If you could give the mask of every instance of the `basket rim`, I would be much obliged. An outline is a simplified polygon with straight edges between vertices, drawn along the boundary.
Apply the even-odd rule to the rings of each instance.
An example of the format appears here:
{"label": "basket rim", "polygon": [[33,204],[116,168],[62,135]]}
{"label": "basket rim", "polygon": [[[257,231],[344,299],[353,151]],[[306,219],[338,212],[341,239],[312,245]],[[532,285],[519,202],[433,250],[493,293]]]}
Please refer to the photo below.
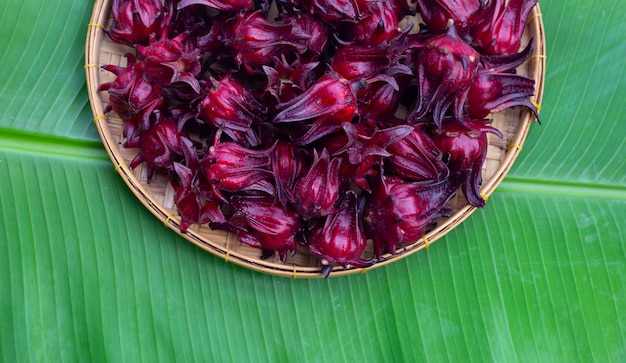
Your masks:
{"label": "basket rim", "polygon": [[[194,230],[180,231],[180,218],[176,215],[171,215],[146,189],[129,168],[116,145],[112,141],[112,136],[98,91],[100,65],[99,56],[102,40],[105,35],[105,25],[110,12],[110,0],[96,0],[87,30],[85,60],[85,67],[88,95],[96,127],[105,148],[116,170],[132,192],[147,209],[167,227],[193,244],[225,260],[258,272],[279,276],[295,278],[321,278],[320,268],[311,266],[299,266],[295,264],[279,263],[252,258],[245,254],[225,248],[204,238]],[[466,204],[419,240],[407,245],[401,254],[385,254],[372,266],[365,268],[347,268],[335,265],[330,276],[336,277],[365,272],[388,264],[411,255],[435,242],[470,216],[478,208]],[[545,79],[546,53],[545,34],[539,4],[536,4],[531,11],[527,24],[527,31],[536,36],[533,53],[529,60],[530,75],[535,81],[535,93],[529,100],[539,107],[542,102]],[[530,110],[523,110],[519,125],[504,156],[492,177],[485,181],[481,188],[481,193],[486,201],[505,177],[520,153],[534,119]]]}

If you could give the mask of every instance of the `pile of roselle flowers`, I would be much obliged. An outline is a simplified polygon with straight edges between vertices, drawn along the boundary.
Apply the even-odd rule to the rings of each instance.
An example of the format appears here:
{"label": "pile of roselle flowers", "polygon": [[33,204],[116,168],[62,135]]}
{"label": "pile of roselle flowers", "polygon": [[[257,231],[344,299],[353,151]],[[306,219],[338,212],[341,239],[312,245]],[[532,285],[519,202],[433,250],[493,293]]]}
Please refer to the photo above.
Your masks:
{"label": "pile of roselle flowers", "polygon": [[[113,0],[113,22],[108,34],[113,41],[134,47],[138,56],[127,54],[127,67],[104,65],[117,79],[100,87],[111,96],[106,112],[114,111],[124,120],[124,146],[140,150],[130,165],[131,169],[146,162],[150,179],[157,170],[167,175],[173,185],[183,233],[191,224],[204,224],[236,234],[241,242],[260,249],[262,259],[277,253],[283,262],[300,244],[321,259],[325,277],[335,264],[347,267],[369,267],[386,253],[400,253],[405,245],[416,241],[435,225],[435,218],[449,216],[450,208],[445,204],[461,189],[470,204],[482,208],[485,203],[479,192],[482,166],[487,153],[487,132],[501,136],[486,117],[511,106],[524,106],[538,114],[528,97],[534,94],[534,80],[514,72],[532,53],[532,41],[521,51],[520,39],[529,13],[538,0],[417,0],[415,5],[402,0],[280,0],[276,2],[241,0]],[[424,22],[418,29],[400,27],[400,20],[419,14]],[[368,239],[373,242],[374,256],[365,260],[363,256]]]}

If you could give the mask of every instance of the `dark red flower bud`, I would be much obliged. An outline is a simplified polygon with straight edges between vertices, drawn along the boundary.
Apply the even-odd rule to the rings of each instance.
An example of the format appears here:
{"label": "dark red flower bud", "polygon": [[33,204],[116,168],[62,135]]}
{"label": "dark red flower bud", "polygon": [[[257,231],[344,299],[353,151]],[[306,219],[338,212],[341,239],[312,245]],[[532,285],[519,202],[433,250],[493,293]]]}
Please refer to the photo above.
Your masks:
{"label": "dark red flower bud", "polygon": [[226,221],[221,209],[221,204],[211,192],[210,187],[199,172],[179,163],[174,163],[174,170],[179,180],[172,183],[175,191],[174,202],[177,207],[178,213],[181,217],[180,229],[184,232],[192,224],[204,224],[210,222],[218,222],[222,223]]}
{"label": "dark red flower bud", "polygon": [[[325,50],[328,40],[329,32],[325,24],[313,16],[306,13],[298,13],[294,15],[283,19],[284,23],[291,25],[292,29],[288,39],[294,43],[301,44],[305,47],[311,55],[310,59],[315,59]],[[299,45],[298,49],[302,54],[303,47]]]}
{"label": "dark red flower bud", "polygon": [[200,91],[200,85],[197,78],[201,70],[201,55],[199,49],[188,49],[180,42],[187,36],[186,32],[173,39],[156,40],[153,36],[149,45],[137,47],[139,53],[143,58],[142,66],[144,71],[144,77],[150,82],[155,85],[162,86],[168,86],[176,82],[181,82],[186,84],[195,92],[196,98]]}
{"label": "dark red flower bud", "polygon": [[332,58],[331,63],[331,68],[342,77],[351,81],[371,78],[383,72],[392,65],[394,59],[387,44],[380,44],[372,46],[365,46],[358,44],[349,44],[339,49]]}
{"label": "dark red flower bud", "polygon": [[444,33],[448,25],[448,21],[451,19],[458,29],[459,33],[464,34],[473,24],[473,18],[475,14],[479,9],[482,1],[476,0],[417,0],[417,9],[427,27],[433,32],[439,34]]}
{"label": "dark red flower bud", "polygon": [[363,229],[362,212],[359,208],[357,195],[352,191],[348,190],[343,197],[341,203],[337,212],[326,217],[322,223],[318,223],[308,235],[307,238],[308,246],[311,253],[320,257],[323,266],[322,273],[324,277],[328,277],[333,265],[338,264],[348,268],[353,267],[362,268],[370,266],[376,261],[373,259],[366,260],[362,258],[364,252],[367,245],[367,239]]}
{"label": "dark red flower bud", "polygon": [[210,52],[212,57],[219,59],[221,57],[228,56],[231,52],[228,46],[233,38],[233,33],[234,31],[233,26],[227,23],[229,18],[224,19],[219,17],[211,18],[210,27],[205,31],[197,34],[193,33],[193,40],[192,44],[203,52]]}
{"label": "dark red flower bud", "polygon": [[472,43],[480,51],[486,54],[513,54],[519,51],[521,41],[521,37],[525,28],[528,16],[533,7],[537,4],[538,0],[494,0],[487,2],[486,8],[481,15],[476,18],[476,24],[471,28],[470,33],[472,37]]}
{"label": "dark red flower bud", "polygon": [[413,77],[413,73],[409,67],[401,64],[394,64],[384,70],[385,71],[365,80],[365,86],[357,91],[357,96],[359,100],[359,106],[358,111],[362,118],[374,120],[379,123],[389,118],[396,113],[401,101],[401,96],[409,83]]}
{"label": "dark red flower bud", "polygon": [[199,118],[211,125],[221,129],[234,140],[240,142],[245,142],[245,134],[249,131],[252,124],[255,120],[260,120],[263,114],[267,112],[267,108],[258,102],[254,97],[250,90],[232,78],[232,74],[228,74],[220,80],[210,79],[210,87],[206,95],[199,105]]}
{"label": "dark red flower bud", "polygon": [[281,110],[274,118],[273,123],[280,123],[302,121],[314,119],[335,119],[341,121],[351,121],[356,112],[356,98],[347,80],[335,73],[331,73],[326,75],[318,80],[315,84],[298,97],[283,104],[279,105]]}
{"label": "dark red flower bud", "polygon": [[486,70],[480,71],[469,89],[468,95],[465,104],[465,112],[468,117],[472,119],[482,119],[486,117],[491,113],[495,113],[510,107],[517,106],[524,106],[528,108],[538,117],[538,111],[535,105],[530,101],[529,97],[533,95],[535,91],[535,83],[533,79],[522,75],[507,73],[494,73]]}
{"label": "dark red flower bud", "polygon": [[[428,40],[424,48],[418,55],[417,74],[419,98],[416,109],[409,119],[413,120],[421,118],[432,110],[435,124],[440,125],[447,110],[452,107],[456,110],[460,110],[457,104],[462,104],[477,73],[480,60],[480,55],[473,48],[460,38],[451,23],[446,34],[433,37]],[[455,115],[459,120],[462,115]]]}
{"label": "dark red flower bud", "polygon": [[210,223],[211,228],[227,230],[236,234],[241,242],[260,249],[265,250],[262,257],[267,258],[269,253],[278,252],[281,259],[284,263],[289,252],[296,253],[296,234],[301,230],[301,222],[294,210],[275,203],[274,197],[264,195],[255,195],[251,196],[241,195],[234,195],[230,200],[230,204],[235,210],[234,214],[228,219],[227,223]]}
{"label": "dark red flower bud", "polygon": [[435,217],[448,216],[449,210],[445,205],[454,194],[467,173],[453,175],[436,183],[411,183],[394,176],[382,177],[377,179],[373,186],[373,193],[368,196],[368,202],[365,208],[365,215],[366,229],[372,237],[374,244],[375,255],[379,257],[384,253],[396,253],[398,248],[422,238],[428,229],[433,227]]}
{"label": "dark red flower bud", "polygon": [[126,67],[122,67],[111,65],[104,65],[102,68],[115,74],[117,78],[112,82],[104,83],[99,87],[99,91],[108,91],[109,95],[109,104],[105,108],[105,113],[113,110],[125,121],[132,126],[126,129],[124,136],[129,140],[135,139],[139,133],[149,128],[154,119],[153,114],[162,106],[164,101],[159,89],[154,86],[143,77],[144,73],[141,64],[136,63],[135,57],[131,54],[127,54],[128,63]]}
{"label": "dark red flower bud", "polygon": [[343,21],[354,21],[359,19],[362,17],[362,13],[361,9],[365,8],[363,4],[359,4],[359,1],[364,2],[361,0],[312,0],[310,3],[311,11],[313,14],[322,20],[330,24]]}
{"label": "dark red flower bud", "polygon": [[290,63],[283,57],[274,59],[274,67],[264,66],[262,68],[267,78],[267,83],[264,90],[264,100],[270,105],[270,109],[274,110],[277,105],[281,103],[287,102],[300,95],[314,83],[318,76],[316,70],[319,66],[319,62],[315,62],[303,63],[298,59]]}
{"label": "dark red flower bud", "polygon": [[342,126],[346,135],[339,134],[335,134],[327,145],[331,147],[333,156],[341,155],[343,159],[340,169],[340,174],[343,180],[347,180],[352,182],[360,188],[367,191],[371,190],[368,183],[367,178],[378,175],[378,168],[382,163],[382,159],[391,155],[386,149],[403,138],[410,134],[413,129],[411,126],[403,125],[382,129],[368,130],[368,126],[361,123],[358,127],[352,124],[346,123]]}
{"label": "dark red flower bud", "polygon": [[235,60],[239,65],[243,65],[249,73],[259,73],[262,65],[267,65],[271,63],[274,57],[289,51],[294,51],[301,53],[306,52],[307,46],[303,38],[296,42],[289,38],[292,36],[292,24],[270,22],[264,18],[264,14],[261,10],[251,13],[240,13],[231,45],[236,50]]}
{"label": "dark red flower bud", "polygon": [[271,164],[272,170],[276,184],[276,197],[283,206],[289,202],[294,203],[293,191],[297,180],[301,178],[305,172],[305,154],[291,143],[283,141],[279,141],[274,148],[271,158]]}
{"label": "dark red flower bud", "polygon": [[162,168],[168,171],[173,171],[173,163],[184,161],[189,165],[197,167],[197,156],[192,141],[184,134],[179,133],[177,124],[166,120],[162,120],[141,133],[137,139],[137,145],[130,145],[139,148],[139,152],[134,159],[130,162],[129,167],[133,169],[143,162],[147,162],[148,168],[147,182],[150,182],[154,173],[157,168]]}
{"label": "dark red flower bud", "polygon": [[248,10],[252,8],[253,2],[252,0],[181,0],[178,4],[177,9],[180,10],[189,6],[194,5],[202,5],[210,7],[218,10],[231,12],[230,11]]}
{"label": "dark red flower bud", "polygon": [[133,46],[137,44],[147,45],[151,34],[160,32],[163,10],[160,0],[113,0],[112,9],[112,17],[113,21],[109,31],[109,35],[114,42]]}
{"label": "dark red flower bud", "polygon": [[302,145],[310,143],[333,132],[340,130],[342,122],[351,122],[357,111],[357,99],[352,89],[349,81],[335,73],[330,73],[321,78],[301,95],[287,102],[277,105],[280,111],[273,119],[274,124],[309,120],[314,121],[310,128],[296,143]]}
{"label": "dark red flower bud", "polygon": [[272,176],[270,169],[270,164],[271,160],[270,155],[271,150],[254,150],[246,148],[234,142],[223,142],[209,148],[208,152],[204,157],[201,165],[203,173],[206,179],[211,184],[214,191],[221,199],[226,200],[220,191],[237,192],[245,190],[259,190],[272,194],[274,190],[273,186],[266,180]]}
{"label": "dark red flower bud", "polygon": [[409,181],[428,181],[437,182],[441,179],[447,177],[449,172],[447,167],[442,159],[442,153],[438,148],[430,136],[423,128],[416,126],[412,132],[407,136],[392,144],[387,148],[391,155],[389,159],[389,165],[394,174],[399,176]]}
{"label": "dark red flower bud", "polygon": [[[444,155],[451,173],[455,173],[466,170],[470,172],[467,179],[463,181],[462,189],[469,203],[480,208],[484,207],[485,201],[480,193],[480,187],[482,183],[482,169],[487,153],[488,140],[487,139],[487,133],[492,132],[502,138],[502,134],[498,131],[485,125],[483,121],[475,120],[464,120],[464,126],[450,120],[445,122],[441,127],[433,133],[433,139],[435,143]],[[472,127],[467,130],[466,126]]]}
{"label": "dark red flower bud", "polygon": [[367,4],[369,5],[365,16],[356,23],[349,23],[347,30],[350,38],[361,44],[376,45],[390,41],[400,34],[399,23],[399,19],[396,14],[389,1],[380,2],[376,1]]}
{"label": "dark red flower bud", "polygon": [[367,88],[358,94],[364,93],[366,95],[360,99],[364,101],[359,104],[359,113],[364,118],[375,120],[382,120],[396,113],[401,100],[401,94],[397,84],[385,81],[370,83]]}
{"label": "dark red flower bud", "polygon": [[331,213],[335,210],[335,205],[339,196],[340,184],[339,168],[341,159],[335,158],[331,158],[327,150],[325,149],[319,154],[314,150],[314,159],[306,174],[295,183],[294,194],[295,205],[303,218],[307,219],[325,216]]}

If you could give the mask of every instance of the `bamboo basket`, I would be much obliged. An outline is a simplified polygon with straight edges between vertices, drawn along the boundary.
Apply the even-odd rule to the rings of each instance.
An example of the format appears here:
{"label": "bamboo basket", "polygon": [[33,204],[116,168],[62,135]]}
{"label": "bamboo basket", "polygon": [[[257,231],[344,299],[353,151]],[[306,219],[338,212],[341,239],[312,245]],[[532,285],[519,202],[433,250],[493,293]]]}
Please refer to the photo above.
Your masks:
{"label": "bamboo basket", "polygon": [[[135,52],[133,48],[113,43],[104,32],[111,24],[111,0],[96,0],[91,18],[87,28],[85,67],[89,98],[97,129],[116,171],[141,203],[166,226],[197,246],[225,260],[260,272],[294,278],[321,278],[321,261],[316,257],[311,255],[306,248],[299,246],[296,254],[283,263],[278,260],[278,256],[261,259],[261,251],[239,242],[236,236],[230,233],[212,230],[206,225],[191,225],[184,234],[180,232],[180,219],[173,201],[174,191],[165,176],[158,174],[147,184],[147,169],[143,163],[132,170],[127,166],[137,153],[137,149],[128,149],[121,146],[124,141],[122,136],[123,122],[113,111],[105,115],[103,111],[108,102],[108,92],[97,92],[100,84],[113,81],[115,76],[99,67],[108,64],[126,66],[126,59],[122,56],[129,52]],[[489,133],[487,159],[482,169],[483,182],[481,193],[485,199],[489,197],[506,175],[521,151],[530,127],[535,120],[531,112],[521,107],[517,107],[492,115],[493,125],[504,134],[503,140]],[[437,227],[422,238],[406,246],[404,253],[384,255],[376,264],[366,269],[336,266],[330,276],[339,276],[362,272],[394,262],[427,247],[463,222],[476,208],[470,205],[460,192],[448,203],[452,208],[451,217],[439,219]],[[533,54],[529,60],[517,69],[518,73],[534,78],[536,82],[536,89],[531,101],[540,106],[543,92],[545,72],[545,36],[540,10],[537,4],[530,14],[522,40],[523,47],[533,36],[535,40]],[[374,255],[371,242],[365,252],[365,258]]]}

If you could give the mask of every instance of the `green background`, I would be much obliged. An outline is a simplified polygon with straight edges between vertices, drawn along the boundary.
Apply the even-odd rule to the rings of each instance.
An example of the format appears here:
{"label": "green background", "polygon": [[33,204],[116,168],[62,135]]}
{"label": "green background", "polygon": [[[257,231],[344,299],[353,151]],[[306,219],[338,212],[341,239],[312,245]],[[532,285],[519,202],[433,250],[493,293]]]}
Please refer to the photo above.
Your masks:
{"label": "green background", "polygon": [[626,73],[626,2],[620,0],[541,2],[548,52],[542,124],[532,126],[524,149],[508,176],[482,209],[431,247],[395,263],[361,274],[324,280],[295,280],[260,274],[227,262],[199,249],[166,228],[137,201],[115,171],[100,143],[89,106],[83,66],[86,31],[93,3],[79,0],[35,1],[7,0],[0,2],[0,352],[1,362],[131,362],[180,361],[321,362],[338,361],[615,362],[626,361],[626,254],[623,241],[626,237]]}

